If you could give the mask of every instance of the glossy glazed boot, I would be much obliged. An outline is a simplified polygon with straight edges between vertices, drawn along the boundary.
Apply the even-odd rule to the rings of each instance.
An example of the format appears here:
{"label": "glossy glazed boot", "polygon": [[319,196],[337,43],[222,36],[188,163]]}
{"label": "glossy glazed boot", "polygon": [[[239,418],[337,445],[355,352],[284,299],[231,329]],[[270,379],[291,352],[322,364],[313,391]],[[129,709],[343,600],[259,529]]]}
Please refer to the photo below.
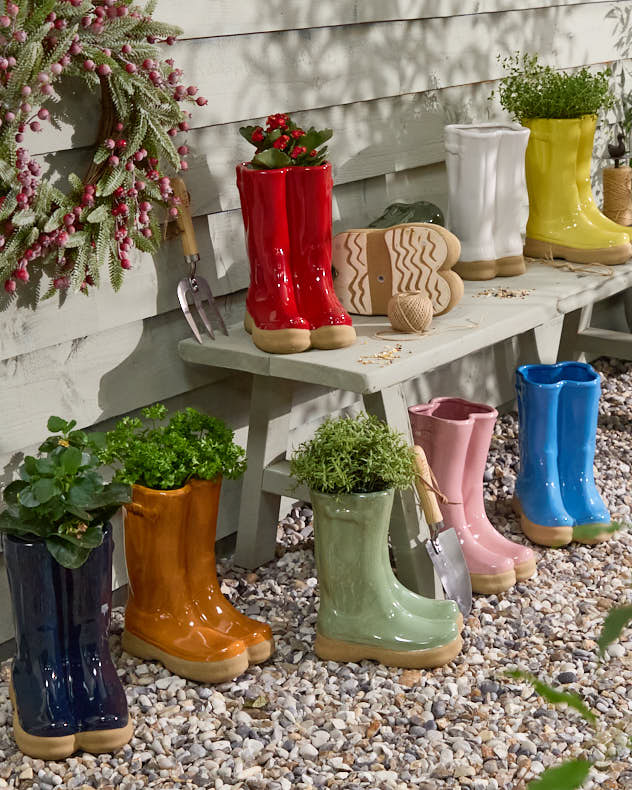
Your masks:
{"label": "glossy glazed boot", "polygon": [[564,381],[554,365],[523,365],[516,370],[516,387],[519,422],[519,438],[520,466],[515,488],[514,507],[520,516],[522,531],[533,541],[541,545],[559,547],[572,542],[574,520],[566,508],[562,496],[558,467],[559,403]]}
{"label": "glossy glazed boot", "polygon": [[14,737],[21,751],[33,757],[44,759],[63,759],[74,752],[77,724],[69,694],[67,669],[68,659],[63,636],[63,596],[58,565],[48,552],[43,541],[24,541],[9,535],[4,535],[4,550],[15,625],[16,652],[11,671],[11,695],[13,706]]}
{"label": "glossy glazed boot", "polygon": [[530,131],[518,124],[451,124],[445,127],[446,161],[449,191],[449,226],[462,242],[461,257],[454,270],[463,278],[469,280],[484,280],[499,276],[521,275],[525,270],[520,222],[520,214],[524,201],[524,154]]}
{"label": "glossy glazed boot", "polygon": [[50,555],[43,541],[25,541],[5,535],[4,552],[13,607],[17,648],[12,667],[10,693],[14,710],[14,736],[20,751],[35,758],[56,760],[65,759],[79,749],[95,753],[115,751],[129,741],[132,735],[125,694],[112,662],[107,641],[111,595],[111,539],[110,526],[105,529],[104,544],[93,551],[83,567],[73,570],[63,568]]}
{"label": "glossy glazed boot", "polygon": [[464,501],[464,478],[468,451],[474,427],[474,421],[469,414],[470,403],[464,408],[458,400],[448,398],[409,408],[414,442],[423,448],[440,490],[447,499],[447,503],[439,503],[446,528],[454,528],[460,541],[471,578],[473,591],[486,594],[503,592],[515,584],[516,578],[513,559],[481,543],[466,516]]}
{"label": "glossy glazed boot", "polygon": [[295,297],[298,311],[310,323],[312,347],[322,349],[333,349],[349,346],[355,341],[356,335],[351,319],[340,303],[334,291],[332,272],[332,182],[331,164],[327,163],[316,167],[290,167],[286,169],[287,207],[288,226],[290,241],[290,257]]}
{"label": "glossy glazed boot", "polygon": [[492,436],[498,413],[494,408],[485,404],[469,402],[461,399],[435,398],[430,403],[443,402],[450,402],[457,413],[462,409],[474,423],[466,455],[463,485],[463,497],[466,521],[470,524],[472,533],[479,544],[500,555],[509,557],[513,563],[517,581],[528,579],[535,573],[536,567],[535,555],[530,548],[509,540],[500,534],[490,522],[485,509],[483,490],[483,479]]}
{"label": "glossy glazed boot", "polygon": [[577,169],[582,119],[546,119],[540,118],[523,121],[531,131],[526,153],[526,177],[529,196],[529,218],[527,224],[524,254],[536,258],[560,258],[579,263],[621,264],[628,260],[632,254],[629,235],[622,230],[605,229],[600,221],[596,222],[585,212],[578,185],[578,175],[585,175]]}
{"label": "glossy glazed boot", "polygon": [[594,200],[591,178],[591,168],[597,119],[596,115],[586,115],[579,119],[580,135],[577,156],[577,184],[579,193],[581,209],[584,215],[595,225],[607,231],[618,233],[626,233],[628,229],[605,216],[598,208]]}
{"label": "glossy glazed boot", "polygon": [[558,432],[558,466],[562,499],[565,507],[575,522],[573,532],[574,541],[591,544],[607,540],[611,535],[606,531],[590,537],[582,536],[582,527],[587,526],[598,526],[611,527],[611,517],[595,484],[593,467],[595,452],[599,402],[601,387],[599,375],[589,364],[568,362],[552,366],[552,374],[564,378],[559,403]]}
{"label": "glossy glazed boot", "polygon": [[103,543],[92,551],[84,564],[75,570],[61,569],[65,599],[68,653],[69,689],[78,728],[81,732],[81,748],[87,751],[102,752],[116,751],[131,739],[133,730],[132,723],[129,719],[126,696],[112,659],[108,639],[112,601],[112,560],[113,550],[112,527],[108,524],[104,529]]}
{"label": "glossy glazed boot", "polygon": [[189,521],[190,489],[188,485],[180,489],[169,491],[158,491],[134,485],[132,503],[126,507],[125,530],[125,548],[129,587],[129,598],[125,613],[124,650],[141,658],[159,661],[174,674],[201,682],[220,682],[235,678],[248,668],[248,655],[245,643],[207,626],[200,617],[193,603],[186,565],[187,526]]}
{"label": "glossy glazed boot", "polygon": [[309,322],[297,311],[290,268],[290,252],[287,217],[286,196],[286,168],[271,170],[257,170],[242,164],[237,166],[237,185],[239,190],[250,268],[250,282],[246,302],[245,329],[250,332],[257,347],[271,353],[292,353],[306,351],[311,345]]}
{"label": "glossy glazed boot", "polygon": [[215,544],[221,482],[221,478],[214,481],[190,480],[191,503],[186,534],[186,565],[193,603],[203,623],[233,639],[243,641],[247,650],[249,663],[256,664],[267,660],[274,652],[274,642],[270,628],[267,624],[252,619],[237,611],[221,592],[216,569]]}
{"label": "glossy glazed boot", "polygon": [[333,496],[311,491],[311,499],[314,510],[315,553],[320,595],[315,652],[324,660],[356,662],[365,659],[374,659],[388,666],[423,668],[440,666],[454,658],[461,649],[462,643],[456,619],[447,622],[419,617],[403,606],[392,591],[392,572],[388,550],[388,533],[393,494],[391,490],[377,493]]}

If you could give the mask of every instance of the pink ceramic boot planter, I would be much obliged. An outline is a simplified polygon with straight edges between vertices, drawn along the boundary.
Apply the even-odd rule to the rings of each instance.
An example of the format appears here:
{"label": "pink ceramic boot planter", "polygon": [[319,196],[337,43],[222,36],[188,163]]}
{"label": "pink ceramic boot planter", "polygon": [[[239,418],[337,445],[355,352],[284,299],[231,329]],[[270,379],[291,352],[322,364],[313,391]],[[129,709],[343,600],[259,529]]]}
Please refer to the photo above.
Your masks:
{"label": "pink ceramic boot planter", "polygon": [[496,553],[510,558],[513,562],[517,581],[526,580],[534,574],[536,569],[535,555],[529,547],[514,542],[503,537],[493,526],[488,519],[484,505],[483,480],[487,458],[495,424],[498,414],[493,407],[483,404],[478,404],[459,399],[437,398],[432,403],[447,401],[460,404],[468,413],[474,424],[466,458],[463,486],[463,497],[466,519],[477,542]]}
{"label": "pink ceramic boot planter", "polygon": [[[414,441],[423,447],[440,489],[448,501],[440,504],[446,528],[454,528],[459,538],[470,573],[473,592],[491,594],[505,591],[516,583],[516,575],[513,558],[509,552],[490,547],[480,539],[478,533],[479,509],[473,498],[473,473],[466,469],[467,464],[472,462],[470,447],[476,426],[471,412],[476,412],[476,407],[488,409],[459,399],[441,398],[409,409]],[[478,478],[482,505],[482,471]],[[465,496],[466,487],[471,499],[469,504]],[[471,518],[476,517],[477,526],[473,525]]]}

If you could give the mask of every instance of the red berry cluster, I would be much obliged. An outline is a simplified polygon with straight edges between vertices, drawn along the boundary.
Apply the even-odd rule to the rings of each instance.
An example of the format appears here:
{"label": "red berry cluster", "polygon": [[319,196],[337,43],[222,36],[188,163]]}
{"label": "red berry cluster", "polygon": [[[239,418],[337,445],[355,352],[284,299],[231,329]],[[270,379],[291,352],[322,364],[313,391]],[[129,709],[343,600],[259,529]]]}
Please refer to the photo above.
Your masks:
{"label": "red berry cluster", "polygon": [[[265,129],[262,125],[241,127],[239,133],[256,147],[256,153],[251,163],[258,167],[268,168],[283,167],[290,165],[308,166],[321,164],[325,161],[326,149],[318,147],[332,136],[332,130],[328,129],[319,131],[313,128],[306,131],[295,123],[288,114],[278,113],[267,116]],[[274,149],[283,155],[274,154],[268,149]]]}

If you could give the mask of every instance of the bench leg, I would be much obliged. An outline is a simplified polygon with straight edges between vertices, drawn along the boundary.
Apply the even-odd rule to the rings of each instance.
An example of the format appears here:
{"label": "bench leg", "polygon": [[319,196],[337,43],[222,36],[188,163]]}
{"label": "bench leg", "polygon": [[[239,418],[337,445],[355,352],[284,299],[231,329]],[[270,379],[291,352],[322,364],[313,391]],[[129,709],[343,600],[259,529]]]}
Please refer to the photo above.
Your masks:
{"label": "bench leg", "polygon": [[584,357],[578,347],[577,338],[578,334],[590,327],[592,316],[593,305],[591,304],[566,314],[564,318],[557,359],[559,361],[575,361]]}
{"label": "bench leg", "polygon": [[273,559],[275,555],[277,530],[281,496],[263,491],[263,474],[266,466],[287,451],[293,390],[291,382],[265,376],[253,375],[247,450],[248,465],[243,481],[235,558],[235,563],[243,568],[253,569]]}
{"label": "bench leg", "polygon": [[[391,541],[395,558],[398,577],[403,584],[415,592],[431,598],[443,597],[441,585],[435,575],[433,566],[424,545],[425,540],[430,536],[425,521],[420,518],[416,503],[414,492],[410,489],[396,494],[390,528]],[[376,393],[363,395],[366,411],[385,421],[391,428],[404,434],[412,446],[413,442],[405,397],[401,386],[397,385]]]}

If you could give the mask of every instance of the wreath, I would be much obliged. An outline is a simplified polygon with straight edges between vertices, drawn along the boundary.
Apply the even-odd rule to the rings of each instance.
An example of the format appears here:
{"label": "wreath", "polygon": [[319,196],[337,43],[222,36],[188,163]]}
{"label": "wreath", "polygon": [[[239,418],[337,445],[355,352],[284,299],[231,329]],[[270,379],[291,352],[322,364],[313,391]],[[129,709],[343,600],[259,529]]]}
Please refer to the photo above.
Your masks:
{"label": "wreath", "polygon": [[[87,291],[98,284],[105,266],[114,290],[120,288],[125,270],[131,268],[130,251],[135,248],[152,254],[161,242],[158,206],[164,206],[171,217],[177,216],[179,200],[174,196],[168,173],[186,169],[187,146],[173,139],[189,129],[187,103],[207,104],[194,86],[185,86],[172,58],[163,60],[160,44],[173,45],[180,30],[152,19],[157,0],[140,7],[130,0],[5,0],[4,13],[0,15],[0,280],[8,294],[13,294],[19,284],[28,282],[34,271],[48,275],[52,282],[44,298],[68,289]],[[101,92],[101,114],[96,152],[85,176],[70,174],[66,193],[42,176],[40,165],[29,154],[24,143],[27,134],[41,132],[44,123],[56,124],[55,105],[59,100],[58,85],[67,77],[80,78],[92,92]]]}

